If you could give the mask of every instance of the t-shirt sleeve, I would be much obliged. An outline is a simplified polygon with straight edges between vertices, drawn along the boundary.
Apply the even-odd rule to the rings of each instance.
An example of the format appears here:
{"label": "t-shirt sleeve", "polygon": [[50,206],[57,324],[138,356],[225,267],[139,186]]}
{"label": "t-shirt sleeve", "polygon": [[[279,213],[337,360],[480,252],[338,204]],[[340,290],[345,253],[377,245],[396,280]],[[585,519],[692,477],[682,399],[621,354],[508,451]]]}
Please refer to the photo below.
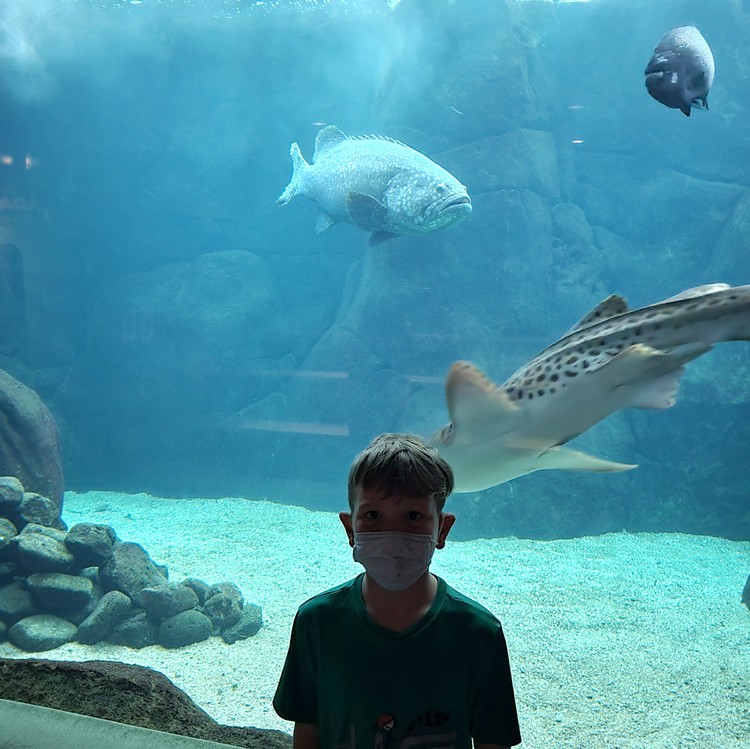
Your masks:
{"label": "t-shirt sleeve", "polygon": [[273,701],[273,706],[277,714],[283,719],[296,722],[318,724],[317,653],[315,631],[315,624],[299,610],[293,624],[288,652],[277,689]]}
{"label": "t-shirt sleeve", "polygon": [[474,690],[471,713],[471,735],[475,741],[506,746],[513,746],[521,742],[513,685],[506,643],[502,629],[499,625],[497,630],[489,645],[487,654],[480,663]]}

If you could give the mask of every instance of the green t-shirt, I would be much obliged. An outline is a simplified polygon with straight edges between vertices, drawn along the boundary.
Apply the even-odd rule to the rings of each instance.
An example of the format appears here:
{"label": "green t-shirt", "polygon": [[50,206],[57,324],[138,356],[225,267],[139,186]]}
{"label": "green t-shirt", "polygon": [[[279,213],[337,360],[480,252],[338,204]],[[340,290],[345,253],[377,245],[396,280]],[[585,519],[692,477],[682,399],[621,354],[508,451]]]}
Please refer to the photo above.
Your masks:
{"label": "green t-shirt", "polygon": [[511,747],[521,742],[506,644],[500,622],[485,608],[451,588],[439,577],[436,598],[425,617],[400,634],[379,626],[368,616],[361,593],[363,575],[312,598],[299,607],[293,626],[289,650],[273,704],[279,716],[290,721],[318,724],[321,749],[471,749],[472,739]]}

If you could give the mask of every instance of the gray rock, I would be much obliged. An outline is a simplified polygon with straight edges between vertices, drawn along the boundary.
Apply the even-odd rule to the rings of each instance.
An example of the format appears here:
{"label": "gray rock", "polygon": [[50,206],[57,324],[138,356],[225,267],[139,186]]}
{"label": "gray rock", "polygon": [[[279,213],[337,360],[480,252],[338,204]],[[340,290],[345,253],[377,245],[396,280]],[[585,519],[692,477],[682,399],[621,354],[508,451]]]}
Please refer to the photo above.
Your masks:
{"label": "gray rock", "polygon": [[7,634],[8,640],[19,648],[26,651],[35,652],[53,649],[75,639],[77,631],[77,626],[60,617],[50,614],[37,614],[20,620],[10,627]]}
{"label": "gray rock", "polygon": [[15,477],[4,476],[0,478],[0,514],[4,515],[10,512],[16,511],[23,498],[24,488],[21,482]]}
{"label": "gray rock", "polygon": [[100,580],[105,590],[119,590],[129,596],[137,606],[142,606],[142,598],[141,593],[144,588],[152,588],[160,586],[166,582],[166,578],[141,545],[130,542],[123,543],[119,542],[114,545],[110,558],[100,566]]}
{"label": "gray rock", "polygon": [[80,570],[78,574],[89,579],[94,584],[95,588],[99,588],[101,584],[99,570],[98,566],[89,566],[84,568]]}
{"label": "gray rock", "polygon": [[58,508],[62,507],[64,485],[58,431],[53,415],[35,392],[4,371],[0,370],[0,417],[0,464],[5,472],[17,477],[28,491],[36,492],[51,499]]}
{"label": "gray rock", "polygon": [[27,586],[38,609],[43,612],[57,614],[63,616],[74,615],[92,604],[94,593],[93,583],[85,577],[60,573],[33,573],[27,579]]}
{"label": "gray rock", "polygon": [[44,535],[64,543],[67,535],[66,531],[61,529],[36,523],[29,523],[24,526],[19,535],[24,534],[30,534],[34,533]]}
{"label": "gray rock", "polygon": [[750,608],[750,575],[749,575],[744,587],[741,599],[741,602]]}
{"label": "gray rock", "polygon": [[183,611],[197,607],[199,603],[198,596],[191,588],[181,584],[167,582],[159,586],[146,588],[141,591],[142,606],[150,618],[159,621],[173,616]]}
{"label": "gray rock", "polygon": [[10,561],[0,562],[0,585],[2,585],[13,580],[18,571],[16,564]]}
{"label": "gray rock", "polygon": [[60,517],[58,505],[50,499],[34,492],[25,492],[15,515],[23,521],[22,526],[31,523],[36,523],[45,526],[64,529],[65,527]]}
{"label": "gray rock", "polygon": [[78,564],[85,566],[99,566],[111,556],[116,537],[115,531],[109,526],[89,523],[75,524],[68,532],[65,541],[68,548],[74,556]]}
{"label": "gray rock", "polygon": [[68,550],[63,542],[42,533],[22,533],[17,538],[18,557],[20,565],[27,573],[40,572],[64,572],[70,570],[74,563],[74,557]]}
{"label": "gray rock", "polygon": [[211,587],[202,609],[211,620],[212,624],[221,629],[231,626],[239,620],[244,602],[244,598],[239,588],[232,583],[219,583]]}
{"label": "gray rock", "polygon": [[4,641],[6,639],[7,633],[7,626],[4,622],[0,621],[0,642]]}
{"label": "gray rock", "polygon": [[190,577],[182,581],[182,584],[192,589],[196,594],[201,605],[204,603],[209,594],[211,587],[209,584],[199,579]]}
{"label": "gray rock", "polygon": [[244,606],[239,619],[236,623],[224,630],[221,635],[225,642],[232,644],[237,641],[246,639],[255,635],[259,631],[262,626],[262,608],[258,605],[250,603]]}
{"label": "gray rock", "polygon": [[161,622],[158,635],[159,643],[166,648],[176,648],[203,641],[210,637],[213,629],[211,620],[195,608],[182,612]]}
{"label": "gray rock", "polygon": [[17,552],[15,545],[11,540],[17,536],[17,529],[13,523],[5,518],[0,517],[0,561],[10,561],[15,558]]}
{"label": "gray rock", "polygon": [[158,644],[158,635],[159,629],[158,625],[149,619],[144,611],[141,610],[115,626],[107,637],[108,642],[137,649],[152,645]]}
{"label": "gray rock", "polygon": [[77,637],[78,641],[85,644],[94,644],[105,638],[114,627],[124,621],[129,615],[131,608],[131,599],[121,591],[114,590],[107,593],[98,601],[89,615],[79,624]]}
{"label": "gray rock", "polygon": [[16,581],[0,587],[0,619],[7,624],[12,624],[21,619],[33,615],[35,612],[34,604],[30,592],[23,587],[22,583]]}

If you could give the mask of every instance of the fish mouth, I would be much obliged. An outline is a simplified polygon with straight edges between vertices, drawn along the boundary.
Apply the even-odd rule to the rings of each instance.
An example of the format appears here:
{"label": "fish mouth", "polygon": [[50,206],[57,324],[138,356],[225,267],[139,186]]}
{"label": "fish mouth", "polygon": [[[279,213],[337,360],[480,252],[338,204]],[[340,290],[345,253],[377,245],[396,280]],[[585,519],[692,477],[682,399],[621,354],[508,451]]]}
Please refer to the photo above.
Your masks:
{"label": "fish mouth", "polygon": [[457,193],[439,199],[431,204],[428,209],[427,214],[433,216],[444,215],[447,211],[458,213],[470,213],[472,210],[471,200],[468,194],[464,193]]}

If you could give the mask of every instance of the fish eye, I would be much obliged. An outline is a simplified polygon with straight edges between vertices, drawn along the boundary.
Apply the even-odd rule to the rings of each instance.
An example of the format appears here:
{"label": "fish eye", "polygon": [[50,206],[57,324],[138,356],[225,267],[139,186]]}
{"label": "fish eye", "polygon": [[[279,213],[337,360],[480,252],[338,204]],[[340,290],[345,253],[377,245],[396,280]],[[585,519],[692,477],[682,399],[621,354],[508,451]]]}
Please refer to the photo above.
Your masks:
{"label": "fish eye", "polygon": [[441,193],[442,193],[448,190],[448,186],[444,183],[438,183],[436,187],[437,191]]}

